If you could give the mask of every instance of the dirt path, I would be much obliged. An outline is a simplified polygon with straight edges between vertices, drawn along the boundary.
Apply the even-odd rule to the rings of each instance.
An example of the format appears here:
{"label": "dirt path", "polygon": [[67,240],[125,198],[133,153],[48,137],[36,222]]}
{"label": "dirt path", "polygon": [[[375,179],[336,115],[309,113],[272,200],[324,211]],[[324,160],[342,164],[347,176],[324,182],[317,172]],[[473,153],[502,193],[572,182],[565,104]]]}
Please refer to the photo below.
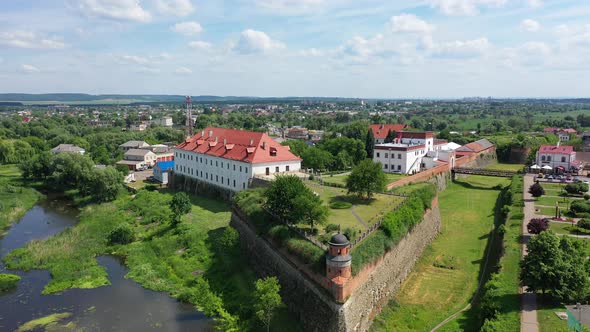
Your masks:
{"label": "dirt path", "polygon": [[351,207],[351,211],[353,215],[357,220],[357,221],[365,227],[365,229],[368,229],[369,227],[356,212],[355,209],[356,205],[354,205]]}
{"label": "dirt path", "polygon": [[[521,299],[521,332],[538,332],[539,328],[537,316],[537,312],[536,293],[525,292],[525,287],[520,287],[519,292],[522,294]],[[526,221],[538,216],[535,213],[534,199],[528,191],[528,189],[534,182],[534,175],[528,173],[524,178],[524,188],[523,192],[524,202],[524,219],[522,225],[522,235],[523,241],[521,254],[523,258],[528,253],[526,245],[530,239],[531,235],[528,232],[526,225]]]}

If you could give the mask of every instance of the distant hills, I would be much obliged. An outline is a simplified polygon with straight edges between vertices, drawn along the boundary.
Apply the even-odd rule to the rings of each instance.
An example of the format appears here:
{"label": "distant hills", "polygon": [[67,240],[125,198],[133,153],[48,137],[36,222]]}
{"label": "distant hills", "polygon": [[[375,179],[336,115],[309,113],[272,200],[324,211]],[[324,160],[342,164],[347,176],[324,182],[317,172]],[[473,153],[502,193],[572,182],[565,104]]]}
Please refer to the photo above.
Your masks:
{"label": "distant hills", "polygon": [[[60,104],[131,104],[175,103],[185,103],[185,96],[181,95],[131,95],[105,94],[95,95],[79,93],[62,93],[40,94],[8,93],[4,93],[0,95],[0,105],[10,103],[39,104],[43,105]],[[217,96],[201,95],[199,96],[191,96],[193,102],[254,102],[281,102],[310,100],[311,101],[331,101],[360,100],[355,98],[314,97],[259,97]]]}

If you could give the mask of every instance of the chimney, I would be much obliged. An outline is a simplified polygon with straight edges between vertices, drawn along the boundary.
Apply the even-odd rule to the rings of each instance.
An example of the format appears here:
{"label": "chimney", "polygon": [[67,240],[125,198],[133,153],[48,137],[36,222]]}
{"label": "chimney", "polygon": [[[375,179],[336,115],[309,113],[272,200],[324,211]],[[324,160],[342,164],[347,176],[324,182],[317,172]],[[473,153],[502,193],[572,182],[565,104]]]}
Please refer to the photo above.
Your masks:
{"label": "chimney", "polygon": [[227,144],[227,140],[228,139],[224,138],[223,143],[225,146]]}
{"label": "chimney", "polygon": [[384,128],[384,126],[382,123],[379,128],[382,129]]}
{"label": "chimney", "polygon": [[209,137],[212,137],[213,135],[213,130],[209,130]]}
{"label": "chimney", "polygon": [[204,139],[205,133],[204,129],[201,133],[201,135]]}
{"label": "chimney", "polygon": [[214,141],[215,141],[216,144],[218,141],[218,137],[216,136]]}
{"label": "chimney", "polygon": [[248,145],[252,146],[254,144],[254,140],[252,139],[250,139],[250,144]]}
{"label": "chimney", "polygon": [[263,141],[262,144],[262,149],[265,149],[266,147],[266,142]]}

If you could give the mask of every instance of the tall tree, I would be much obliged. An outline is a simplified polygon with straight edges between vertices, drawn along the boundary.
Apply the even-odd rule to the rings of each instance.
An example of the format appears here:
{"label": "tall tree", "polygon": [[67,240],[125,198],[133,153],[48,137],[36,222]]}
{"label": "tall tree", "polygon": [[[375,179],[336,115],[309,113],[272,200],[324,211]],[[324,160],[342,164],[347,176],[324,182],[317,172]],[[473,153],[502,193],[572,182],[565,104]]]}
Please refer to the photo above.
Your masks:
{"label": "tall tree", "polygon": [[276,177],[270,184],[269,188],[264,192],[267,199],[266,206],[275,214],[282,219],[289,222],[295,222],[298,217],[292,212],[294,209],[294,200],[303,192],[309,190],[300,178],[292,175],[281,175]]}
{"label": "tall tree", "polygon": [[180,223],[182,216],[190,212],[192,207],[190,200],[187,194],[183,192],[177,192],[173,197],[170,203],[170,208],[173,214],[172,225],[175,227]]}
{"label": "tall tree", "polygon": [[389,130],[387,135],[384,141],[386,143],[392,143],[397,137],[397,132],[393,130]]}
{"label": "tall tree", "polygon": [[551,232],[543,232],[532,238],[527,245],[528,253],[521,262],[521,282],[526,285],[529,291],[541,291],[544,293],[552,288],[559,283],[559,271],[556,270],[561,259],[561,252],[559,248],[559,237]]}
{"label": "tall tree", "polygon": [[123,188],[123,175],[119,172],[113,167],[107,167],[105,170],[95,169],[94,184],[93,189],[93,195],[96,200],[100,202],[105,202],[112,201],[116,198],[119,193]]}
{"label": "tall tree", "polygon": [[254,303],[254,308],[257,316],[267,329],[267,332],[270,331],[270,324],[276,310],[283,305],[283,303],[279,293],[280,291],[280,286],[276,277],[268,277],[263,279],[258,279],[255,284]]}
{"label": "tall tree", "polygon": [[369,200],[375,192],[383,191],[386,184],[385,174],[383,173],[381,163],[376,163],[371,160],[366,159],[353,168],[351,173],[346,180],[346,186],[349,192],[354,193],[360,196],[365,196]]}
{"label": "tall tree", "polygon": [[305,223],[310,225],[313,233],[316,225],[321,225],[325,223],[327,219],[329,211],[327,207],[322,204],[321,198],[313,193],[309,192],[303,192],[294,200],[294,204],[295,210],[293,210],[293,214],[300,216],[300,220]]}
{"label": "tall tree", "polygon": [[373,157],[374,148],[375,140],[374,135],[372,129],[369,128],[367,132],[366,138],[365,141],[365,150],[367,154],[367,158],[368,158],[372,159]]}

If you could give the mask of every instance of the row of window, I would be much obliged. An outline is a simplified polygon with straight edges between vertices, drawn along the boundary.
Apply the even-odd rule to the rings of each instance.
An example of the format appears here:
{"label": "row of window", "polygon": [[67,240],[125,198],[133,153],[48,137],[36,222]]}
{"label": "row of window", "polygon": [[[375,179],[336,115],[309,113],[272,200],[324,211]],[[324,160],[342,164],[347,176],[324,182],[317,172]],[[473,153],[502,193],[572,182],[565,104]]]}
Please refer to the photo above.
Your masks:
{"label": "row of window", "polygon": [[[383,165],[385,170],[389,169],[388,168],[388,164],[385,164]],[[391,165],[391,169],[390,167],[391,170],[395,170],[396,165]],[[400,171],[401,171],[401,165],[397,165],[397,170]]]}
{"label": "row of window", "polygon": [[[207,158],[203,159],[203,157],[197,157],[193,155],[189,155],[184,153],[178,153],[178,157],[181,159],[185,159],[191,161],[196,161],[200,163],[204,163],[205,165],[210,164],[208,165],[213,166],[213,159],[207,160]],[[219,167],[224,168],[224,163],[225,162],[216,160],[215,163],[215,167]],[[240,165],[239,168],[239,172],[243,172],[248,173],[248,167],[244,167]],[[227,162],[225,164],[227,169],[230,169],[230,164],[231,163]],[[237,169],[236,165],[234,163],[233,167],[233,171],[236,171]]]}
{"label": "row of window", "polygon": [[[550,154],[549,156],[542,155],[541,157],[541,161],[545,162],[546,161],[550,162],[552,158],[551,158]],[[566,162],[566,157],[564,156],[561,157],[561,162]]]}
{"label": "row of window", "polygon": [[[388,153],[384,153],[384,158],[389,158],[389,154]],[[402,154],[397,154],[397,158],[400,159],[402,159]],[[380,154],[378,151],[376,154],[377,159],[378,158],[380,158]],[[395,158],[395,154],[393,153],[391,153],[391,158]]]}
{"label": "row of window", "polygon": [[[214,174],[210,174],[207,172],[196,170],[192,168],[188,168],[182,165],[176,165],[176,171],[179,171],[188,175],[199,177],[209,181],[224,185],[230,186],[230,177],[225,178],[222,176],[216,175],[214,180]],[[233,186],[235,189],[237,185],[236,180],[233,180]],[[242,183],[242,189],[245,189],[245,183]]]}

